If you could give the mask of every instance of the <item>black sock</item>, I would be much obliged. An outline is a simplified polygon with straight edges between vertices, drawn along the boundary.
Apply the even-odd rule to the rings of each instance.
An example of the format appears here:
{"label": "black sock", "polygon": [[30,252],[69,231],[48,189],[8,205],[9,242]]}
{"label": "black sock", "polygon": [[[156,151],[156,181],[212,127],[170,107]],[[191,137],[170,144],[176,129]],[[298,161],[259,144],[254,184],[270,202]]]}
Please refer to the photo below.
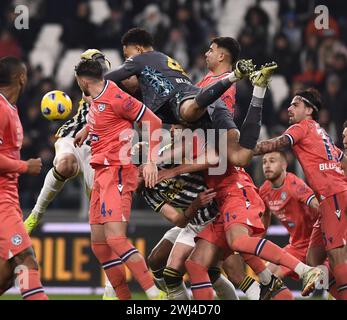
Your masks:
{"label": "black sock", "polygon": [[254,149],[257,143],[259,137],[261,126],[262,114],[263,98],[260,98],[253,96],[245,119],[242,125],[240,132],[240,140],[239,142],[242,147],[249,149]]}
{"label": "black sock", "polygon": [[175,288],[181,284],[183,280],[183,274],[182,274],[178,271],[172,268],[168,267],[167,266],[164,270],[163,275],[166,285],[169,288]]}
{"label": "black sock", "polygon": [[153,270],[151,271],[155,278],[159,278],[157,279],[163,278],[163,272],[165,268],[162,268],[154,271]]}
{"label": "black sock", "polygon": [[200,108],[206,108],[212,103],[220,97],[224,92],[230,88],[232,84],[229,80],[230,79],[222,79],[217,82],[206,87],[202,88],[198,95],[194,98],[196,102]]}
{"label": "black sock", "polygon": [[208,273],[210,280],[212,284],[220,277],[221,273],[221,272],[220,268],[216,267],[212,267],[208,269]]}

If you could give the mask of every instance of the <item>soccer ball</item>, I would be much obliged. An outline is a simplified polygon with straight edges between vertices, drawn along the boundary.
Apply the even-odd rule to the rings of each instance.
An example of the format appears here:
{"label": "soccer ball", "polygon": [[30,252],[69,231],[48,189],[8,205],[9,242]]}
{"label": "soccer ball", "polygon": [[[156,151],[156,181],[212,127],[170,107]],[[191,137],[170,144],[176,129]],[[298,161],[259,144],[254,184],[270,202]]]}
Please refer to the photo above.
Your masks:
{"label": "soccer ball", "polygon": [[72,108],[72,102],[69,96],[65,93],[58,90],[54,90],[49,92],[44,95],[41,101],[41,110],[42,114],[46,119],[51,120],[61,120],[65,119],[70,115]]}

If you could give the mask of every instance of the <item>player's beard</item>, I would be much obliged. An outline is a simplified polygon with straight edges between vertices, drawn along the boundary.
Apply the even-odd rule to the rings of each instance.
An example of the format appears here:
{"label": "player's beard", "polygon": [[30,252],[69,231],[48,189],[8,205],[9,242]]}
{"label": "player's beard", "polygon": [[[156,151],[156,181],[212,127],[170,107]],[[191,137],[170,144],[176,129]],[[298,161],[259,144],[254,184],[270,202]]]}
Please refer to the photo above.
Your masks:
{"label": "player's beard", "polygon": [[271,173],[271,175],[272,176],[265,178],[271,182],[273,182],[277,180],[281,175],[281,172],[275,172]]}

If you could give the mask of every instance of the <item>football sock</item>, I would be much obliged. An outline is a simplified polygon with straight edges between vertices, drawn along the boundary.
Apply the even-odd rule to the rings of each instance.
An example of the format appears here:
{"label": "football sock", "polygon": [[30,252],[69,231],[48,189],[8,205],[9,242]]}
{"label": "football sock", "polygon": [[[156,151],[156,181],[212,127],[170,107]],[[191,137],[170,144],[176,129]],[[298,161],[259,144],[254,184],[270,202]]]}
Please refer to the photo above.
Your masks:
{"label": "football sock", "polygon": [[207,268],[189,259],[185,262],[186,269],[189,275],[191,284],[191,289],[195,300],[214,300],[214,294],[208,273]]}
{"label": "football sock", "polygon": [[114,252],[118,255],[122,261],[130,270],[135,278],[141,286],[146,293],[149,298],[152,299],[159,295],[159,290],[155,286],[154,281],[150,273],[143,257],[139,253],[137,249],[130,243],[126,237],[108,237],[106,240],[109,245]]}
{"label": "football sock", "polygon": [[119,256],[111,250],[110,246],[105,242],[92,242],[92,250],[95,255],[102,266],[110,282],[116,293],[117,297],[121,300],[127,300],[131,299],[131,293],[128,286],[126,282],[126,277],[125,268],[123,263]]}
{"label": "football sock", "polygon": [[28,272],[28,278],[24,280],[24,276],[26,278],[24,274],[18,274],[17,277],[22,297],[25,300],[48,300],[48,298],[46,294],[45,293],[40,280],[40,274],[38,270],[32,269],[30,269],[26,272]]}
{"label": "football sock", "polygon": [[273,293],[272,294],[272,300],[293,300],[295,299],[293,295],[290,290],[286,287],[282,287],[282,288],[278,290]]}
{"label": "football sock", "polygon": [[163,276],[163,272],[165,268],[162,268],[158,270],[151,270],[152,273],[154,277],[154,281],[158,289],[159,289],[165,292],[167,291],[166,284]]}
{"label": "football sock", "polygon": [[254,279],[251,277],[247,275],[240,284],[239,287],[240,290],[244,292],[249,300],[259,300],[260,294],[260,286],[258,282]]}
{"label": "football sock", "polygon": [[231,249],[239,252],[252,254],[258,256],[267,261],[280,265],[287,267],[290,269],[295,271],[299,276],[301,278],[305,272],[312,268],[300,262],[298,259],[287,253],[284,250],[268,240],[257,237],[251,237],[248,235],[244,234],[235,239],[231,245]]}
{"label": "football sock", "polygon": [[53,200],[57,194],[61,191],[67,179],[58,173],[56,169],[53,166],[48,172],[45,177],[44,184],[41,190],[35,205],[31,213],[39,220],[41,219],[48,206]]}
{"label": "football sock", "polygon": [[329,276],[329,287],[328,291],[336,300],[340,300],[340,296],[338,291],[336,281],[334,277],[330,277],[330,273]]}
{"label": "football sock", "polygon": [[251,150],[255,148],[260,133],[262,117],[263,101],[264,96],[267,88],[255,87],[254,86],[252,99],[246,116],[240,130],[240,145],[243,147]]}
{"label": "football sock", "polygon": [[114,289],[112,285],[107,276],[106,274],[105,276],[105,282],[104,293],[104,297],[109,298],[115,298],[116,296],[115,290]]}
{"label": "football sock", "polygon": [[339,264],[334,267],[333,272],[336,282],[337,290],[339,297],[340,300],[347,300],[347,263],[341,263],[343,264]]}
{"label": "football sock", "polygon": [[235,288],[233,284],[222,274],[220,274],[218,278],[213,281],[211,278],[211,280],[213,288],[215,291],[218,297],[223,300],[239,300],[238,296],[237,296]]}
{"label": "football sock", "polygon": [[189,300],[189,295],[187,290],[183,282],[183,274],[176,270],[172,268],[168,267],[166,267],[163,272],[163,276],[165,281],[168,293],[168,298],[171,300]]}

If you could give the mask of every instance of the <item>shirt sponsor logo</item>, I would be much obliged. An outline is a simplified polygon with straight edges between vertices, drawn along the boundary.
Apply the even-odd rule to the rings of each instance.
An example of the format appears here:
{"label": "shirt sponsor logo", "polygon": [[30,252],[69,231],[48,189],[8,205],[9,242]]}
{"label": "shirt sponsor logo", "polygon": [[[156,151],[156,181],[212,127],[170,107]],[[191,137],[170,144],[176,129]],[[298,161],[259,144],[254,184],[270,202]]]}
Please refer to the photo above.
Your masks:
{"label": "shirt sponsor logo", "polygon": [[320,165],[319,163],[319,168],[321,171],[328,170],[335,170],[337,168],[337,164],[335,163],[321,163]]}
{"label": "shirt sponsor logo", "polygon": [[181,84],[186,84],[191,85],[191,82],[189,80],[181,78],[176,78],[175,81],[176,79],[176,83]]}

